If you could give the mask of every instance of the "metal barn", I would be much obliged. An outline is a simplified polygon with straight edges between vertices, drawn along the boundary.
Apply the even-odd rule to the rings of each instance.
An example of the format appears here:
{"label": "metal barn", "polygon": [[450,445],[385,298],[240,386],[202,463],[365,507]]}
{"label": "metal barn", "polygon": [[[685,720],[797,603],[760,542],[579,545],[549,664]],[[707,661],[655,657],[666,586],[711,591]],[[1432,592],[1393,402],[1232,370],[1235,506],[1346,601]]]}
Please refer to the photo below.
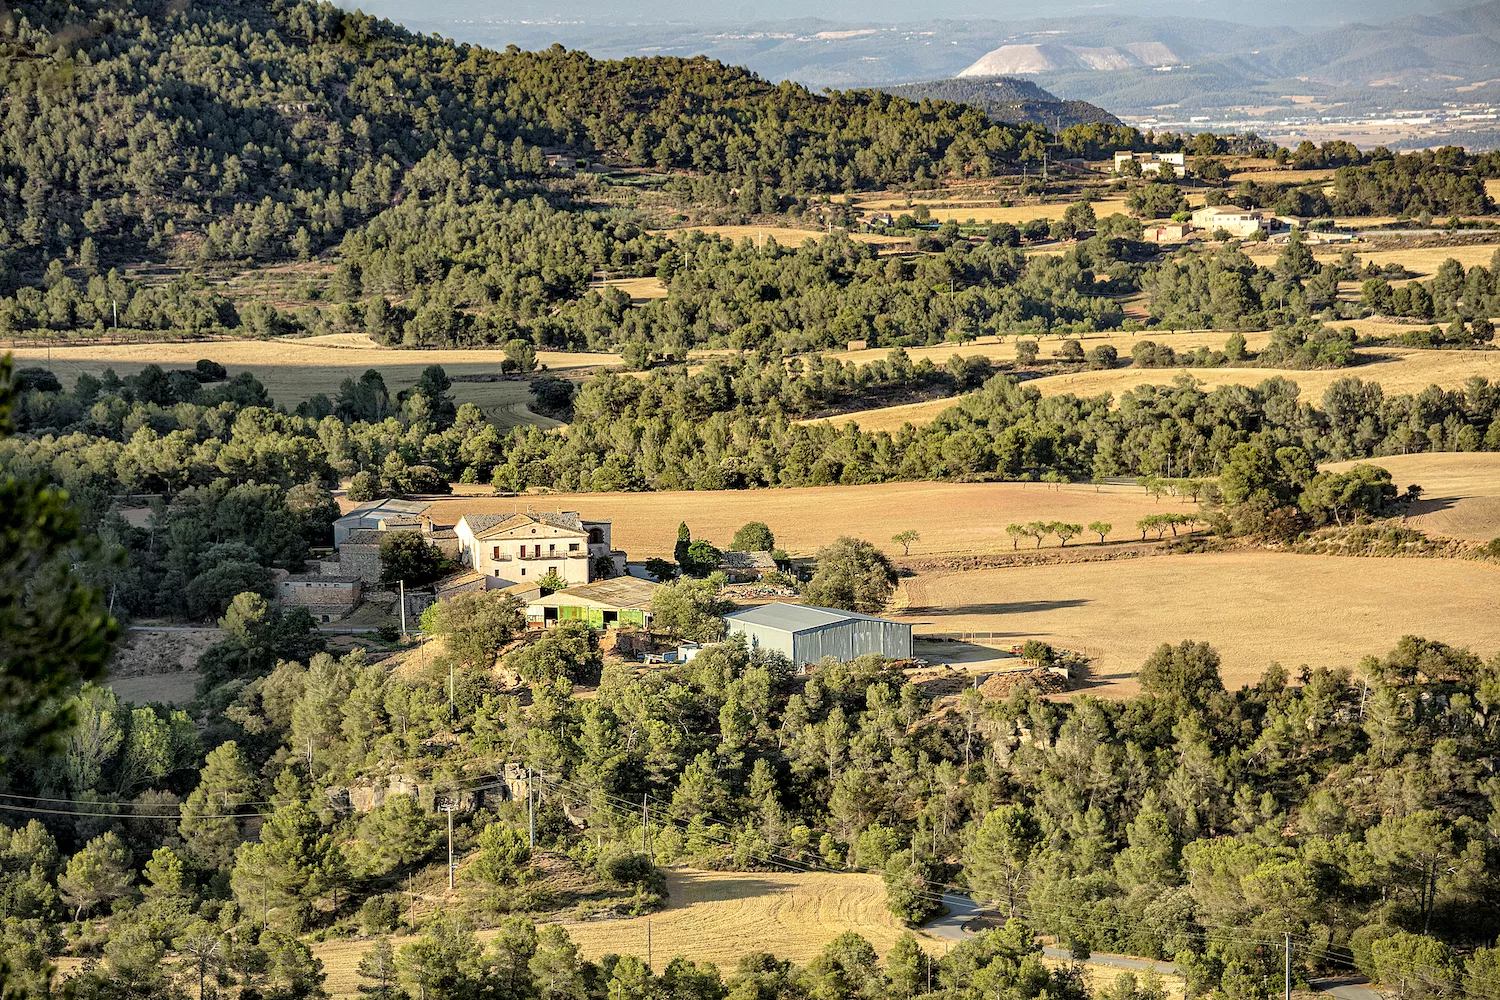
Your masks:
{"label": "metal barn", "polygon": [[751,647],[779,651],[799,667],[815,663],[830,656],[844,663],[866,654],[877,654],[890,658],[911,657],[912,637],[910,625],[853,612],[802,605],[774,603],[735,612],[725,616],[728,635],[743,634]]}

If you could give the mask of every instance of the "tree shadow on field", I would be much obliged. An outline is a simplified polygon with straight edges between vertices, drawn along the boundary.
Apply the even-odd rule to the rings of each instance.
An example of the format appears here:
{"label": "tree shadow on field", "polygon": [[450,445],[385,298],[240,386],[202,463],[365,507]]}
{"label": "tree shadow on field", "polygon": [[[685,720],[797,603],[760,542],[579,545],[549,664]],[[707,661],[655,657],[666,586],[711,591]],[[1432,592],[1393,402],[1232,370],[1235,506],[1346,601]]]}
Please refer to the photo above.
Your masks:
{"label": "tree shadow on field", "polygon": [[1036,613],[1084,606],[1092,602],[1088,599],[1065,599],[1063,600],[1041,600],[942,606],[913,607],[908,609],[909,614],[940,616],[975,615],[1002,615]]}
{"label": "tree shadow on field", "polygon": [[1415,501],[1408,506],[1407,513],[1408,518],[1449,510],[1456,506],[1460,501],[1476,499],[1475,497],[1461,496],[1459,497],[1437,497],[1425,498]]}
{"label": "tree shadow on field", "polygon": [[[748,876],[731,880],[704,874],[685,872],[673,872],[669,879],[669,903],[674,906],[686,905],[695,900],[737,900],[785,894],[788,890],[788,885],[761,878]],[[680,894],[670,890],[680,890]]]}

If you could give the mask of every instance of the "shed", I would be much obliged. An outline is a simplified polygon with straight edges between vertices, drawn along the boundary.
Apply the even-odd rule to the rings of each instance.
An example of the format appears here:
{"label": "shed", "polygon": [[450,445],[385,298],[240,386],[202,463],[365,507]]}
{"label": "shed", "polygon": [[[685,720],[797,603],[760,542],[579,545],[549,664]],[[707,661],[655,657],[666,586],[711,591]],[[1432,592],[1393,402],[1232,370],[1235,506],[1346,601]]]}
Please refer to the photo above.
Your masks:
{"label": "shed", "polygon": [[844,663],[869,653],[892,658],[911,657],[912,634],[910,625],[855,612],[778,602],[749,608],[724,616],[729,635],[743,634],[751,647],[779,651],[799,667],[815,663],[830,656]]}
{"label": "shed", "polygon": [[633,577],[625,576],[572,587],[533,599],[527,603],[528,624],[546,626],[569,621],[584,622],[598,629],[622,624],[644,626],[649,623],[652,597],[660,585]]}

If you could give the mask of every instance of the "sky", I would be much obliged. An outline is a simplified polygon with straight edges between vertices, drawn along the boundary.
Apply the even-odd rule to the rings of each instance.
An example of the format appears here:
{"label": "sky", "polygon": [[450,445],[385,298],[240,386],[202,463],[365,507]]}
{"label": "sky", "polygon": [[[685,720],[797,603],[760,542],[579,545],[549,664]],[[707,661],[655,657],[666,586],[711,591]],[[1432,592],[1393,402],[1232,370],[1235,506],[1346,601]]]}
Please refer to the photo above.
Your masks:
{"label": "sky", "polygon": [[815,5],[802,0],[634,0],[350,0],[340,0],[346,6],[359,6],[367,12],[412,25],[466,19],[545,21],[560,20],[607,24],[623,24],[664,21],[680,25],[741,25],[758,21],[814,17],[837,21],[871,20],[920,21],[942,18],[1014,19],[1098,14],[1201,17],[1253,24],[1322,27],[1355,21],[1377,23],[1404,16],[1472,5],[1475,0],[1263,0],[1248,4],[1242,0],[924,0],[821,0]]}

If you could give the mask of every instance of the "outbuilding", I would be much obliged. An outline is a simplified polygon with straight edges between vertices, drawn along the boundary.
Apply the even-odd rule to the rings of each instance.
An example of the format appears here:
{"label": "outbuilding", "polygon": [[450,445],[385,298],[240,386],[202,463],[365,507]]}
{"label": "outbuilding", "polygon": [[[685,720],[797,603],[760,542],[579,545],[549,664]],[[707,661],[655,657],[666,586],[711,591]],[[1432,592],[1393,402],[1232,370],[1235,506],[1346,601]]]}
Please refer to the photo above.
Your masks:
{"label": "outbuilding", "polygon": [[632,577],[619,577],[572,587],[530,600],[527,605],[528,624],[532,626],[551,627],[561,622],[575,621],[585,623],[597,628],[610,628],[619,625],[647,626],[650,622],[652,597],[660,585]]}
{"label": "outbuilding", "polygon": [[749,647],[779,651],[799,667],[817,663],[827,656],[845,663],[865,654],[876,654],[894,659],[910,658],[912,647],[911,625],[855,612],[779,602],[752,607],[725,615],[728,635],[744,634]]}

